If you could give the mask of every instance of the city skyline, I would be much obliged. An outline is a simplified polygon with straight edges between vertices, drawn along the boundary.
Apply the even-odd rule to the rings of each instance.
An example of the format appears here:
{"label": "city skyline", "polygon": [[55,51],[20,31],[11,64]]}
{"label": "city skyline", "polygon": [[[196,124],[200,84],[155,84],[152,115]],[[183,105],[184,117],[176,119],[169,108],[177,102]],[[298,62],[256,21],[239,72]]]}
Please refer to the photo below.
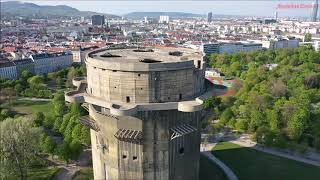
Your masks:
{"label": "city skyline", "polygon": [[[20,2],[27,2],[34,3],[38,5],[67,5],[83,11],[93,11],[101,13],[106,13],[118,15],[123,15],[132,12],[142,11],[145,12],[186,12],[206,15],[208,12],[212,12],[213,14],[226,15],[253,16],[258,16],[273,17],[276,10],[278,13],[278,17],[309,17],[312,10],[309,6],[314,2],[312,0],[296,1],[229,1],[184,1],[180,0],[176,1],[94,1],[94,3],[91,1],[38,1],[28,0]],[[293,4],[296,7],[292,7]]]}

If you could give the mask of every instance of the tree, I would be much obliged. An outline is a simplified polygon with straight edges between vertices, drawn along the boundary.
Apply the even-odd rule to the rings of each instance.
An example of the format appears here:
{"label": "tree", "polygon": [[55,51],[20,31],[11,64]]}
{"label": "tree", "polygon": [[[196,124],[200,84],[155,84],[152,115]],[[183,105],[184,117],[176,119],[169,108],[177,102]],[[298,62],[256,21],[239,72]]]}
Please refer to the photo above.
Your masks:
{"label": "tree", "polygon": [[64,134],[64,132],[71,118],[71,114],[69,113],[68,113],[63,116],[63,120],[59,129],[59,132],[63,134]]}
{"label": "tree", "polygon": [[293,139],[294,140],[299,140],[299,139],[303,133],[304,129],[305,130],[307,123],[308,120],[310,116],[309,111],[305,108],[299,108],[293,115],[293,117],[289,120],[287,125],[288,127],[288,133],[289,137]]}
{"label": "tree", "polygon": [[54,108],[54,113],[56,117],[62,117],[64,113],[65,105],[64,98],[64,94],[62,93],[56,93],[54,96],[53,100],[52,101]]}
{"label": "tree", "polygon": [[72,140],[72,141],[69,145],[70,150],[72,154],[73,158],[77,158],[80,154],[83,148],[83,146],[82,146],[80,141],[76,139],[74,140]]}
{"label": "tree", "polygon": [[43,123],[44,127],[48,129],[52,129],[54,127],[55,119],[54,117],[50,116],[47,115],[47,117],[46,115]]}
{"label": "tree", "polygon": [[226,124],[230,119],[232,119],[234,115],[231,109],[232,108],[227,108],[221,115],[220,120],[222,124]]}
{"label": "tree", "polygon": [[236,123],[235,124],[236,129],[241,132],[245,132],[248,128],[248,124],[247,120],[243,119],[238,119]]}
{"label": "tree", "polygon": [[72,87],[72,82],[73,78],[77,76],[77,72],[75,68],[73,67],[71,67],[68,72],[67,77],[66,86],[68,87]]}
{"label": "tree", "polygon": [[77,124],[76,127],[75,125],[72,131],[72,139],[75,140],[76,139],[82,141],[80,140],[81,136],[82,125],[81,124]]}
{"label": "tree", "polygon": [[55,151],[55,149],[57,145],[53,138],[50,136],[45,136],[44,140],[41,145],[42,148],[44,152],[48,153],[53,155]]}
{"label": "tree", "polygon": [[274,96],[279,97],[284,96],[286,94],[287,88],[285,84],[280,80],[278,80],[271,83],[271,91]]}
{"label": "tree", "polygon": [[19,83],[17,84],[16,84],[14,88],[17,93],[21,93],[23,90],[23,86]]}
{"label": "tree", "polygon": [[32,161],[37,158],[36,154],[38,153],[39,147],[39,134],[41,134],[41,130],[39,128],[33,127],[33,124],[31,120],[24,117],[18,117],[20,118],[12,119],[10,118],[0,122],[0,127],[1,133],[0,140],[1,144],[0,149],[0,155],[1,159],[0,164],[0,174],[2,179],[12,178],[18,176],[23,180],[27,180],[28,170]]}
{"label": "tree", "polygon": [[67,164],[68,163],[70,158],[71,158],[72,154],[71,149],[70,151],[69,143],[65,141],[60,145],[59,145],[57,149],[57,153],[60,159],[64,160],[64,162],[65,160]]}
{"label": "tree", "polygon": [[91,141],[90,133],[90,129],[88,127],[81,125],[81,131],[80,140],[83,144],[88,145],[90,145]]}
{"label": "tree", "polygon": [[80,116],[84,114],[85,113],[83,109],[79,103],[72,103],[70,107],[70,111],[72,115]]}
{"label": "tree", "polygon": [[64,138],[67,140],[72,140],[72,132],[73,128],[77,125],[78,118],[77,120],[78,117],[76,116],[72,116],[69,121],[67,126],[66,127],[66,128],[63,134],[64,134]]}
{"label": "tree", "polygon": [[42,85],[43,87],[44,78],[43,76],[37,75],[35,76],[34,76],[28,79],[28,82],[31,88],[34,89],[39,89]]}
{"label": "tree", "polygon": [[312,40],[312,34],[310,33],[306,33],[304,37],[304,42],[311,42]]}
{"label": "tree", "polygon": [[32,72],[31,74],[28,70],[23,70],[20,77],[25,81],[28,81],[26,80],[32,76]]}
{"label": "tree", "polygon": [[59,132],[61,132],[59,130],[61,126],[63,121],[62,117],[56,117],[54,122],[54,126],[53,127],[54,131]]}
{"label": "tree", "polygon": [[36,112],[36,114],[34,116],[33,120],[36,127],[42,126],[45,119],[45,117],[43,113],[41,112]]}
{"label": "tree", "polygon": [[280,123],[279,119],[278,114],[275,110],[271,109],[267,109],[269,110],[266,110],[266,118],[268,123],[269,121],[269,125],[272,132],[273,131],[275,132],[280,130]]}

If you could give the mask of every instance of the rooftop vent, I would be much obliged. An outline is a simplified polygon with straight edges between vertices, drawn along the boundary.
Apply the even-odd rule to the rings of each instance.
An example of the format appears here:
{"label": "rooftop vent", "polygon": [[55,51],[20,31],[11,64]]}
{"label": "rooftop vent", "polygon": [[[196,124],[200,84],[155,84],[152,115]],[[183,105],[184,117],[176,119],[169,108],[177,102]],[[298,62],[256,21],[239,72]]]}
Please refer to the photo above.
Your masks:
{"label": "rooftop vent", "polygon": [[108,52],[99,56],[109,58],[114,57],[122,57],[119,55],[115,55]]}
{"label": "rooftop vent", "polygon": [[138,48],[140,49],[134,49],[133,52],[154,52],[154,50],[152,49],[144,49]]}
{"label": "rooftop vent", "polygon": [[173,51],[169,52],[169,55],[174,56],[182,56],[183,54],[183,52],[179,51]]}
{"label": "rooftop vent", "polygon": [[147,63],[157,63],[162,61],[146,58],[141,60],[140,61],[140,62]]}

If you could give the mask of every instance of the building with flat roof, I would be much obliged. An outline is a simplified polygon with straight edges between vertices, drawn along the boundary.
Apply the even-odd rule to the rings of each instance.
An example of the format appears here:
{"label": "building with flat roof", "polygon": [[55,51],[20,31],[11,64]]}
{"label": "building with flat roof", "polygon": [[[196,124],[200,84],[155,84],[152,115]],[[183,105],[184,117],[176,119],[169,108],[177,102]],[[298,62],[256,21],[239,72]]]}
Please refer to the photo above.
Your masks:
{"label": "building with flat roof", "polygon": [[95,26],[101,26],[105,25],[105,16],[103,15],[93,15],[92,18],[92,25]]}
{"label": "building with flat roof", "polygon": [[13,62],[6,60],[0,59],[0,78],[7,79],[16,79],[17,77],[17,70],[15,64]]}
{"label": "building with flat roof", "polygon": [[217,42],[219,43],[214,43],[202,44],[200,47],[201,51],[207,55],[214,54],[214,53],[221,54],[225,53],[232,54],[242,51],[247,52],[253,51],[257,50],[262,49],[262,44],[258,43],[249,43],[233,42],[227,43]]}
{"label": "building with flat roof", "polygon": [[20,76],[23,71],[25,70],[31,73],[35,73],[34,68],[34,64],[33,60],[29,58],[24,58],[26,59],[21,59],[13,61],[13,62],[16,66],[18,76]]}
{"label": "building with flat roof", "polygon": [[212,22],[212,12],[209,12],[207,16],[207,21],[208,23]]}
{"label": "building with flat roof", "polygon": [[146,179],[154,180],[158,179],[185,180],[197,180],[199,173],[200,139],[200,124],[202,115],[203,101],[212,91],[206,91],[205,84],[205,75],[206,63],[202,53],[196,50],[181,48],[133,48],[131,49],[100,49],[89,53],[85,61],[87,68],[87,77],[74,79],[73,84],[78,87],[76,91],[66,92],[65,97],[66,101],[80,103],[88,110],[89,115],[81,118],[81,122],[90,127],[94,175],[94,179]]}

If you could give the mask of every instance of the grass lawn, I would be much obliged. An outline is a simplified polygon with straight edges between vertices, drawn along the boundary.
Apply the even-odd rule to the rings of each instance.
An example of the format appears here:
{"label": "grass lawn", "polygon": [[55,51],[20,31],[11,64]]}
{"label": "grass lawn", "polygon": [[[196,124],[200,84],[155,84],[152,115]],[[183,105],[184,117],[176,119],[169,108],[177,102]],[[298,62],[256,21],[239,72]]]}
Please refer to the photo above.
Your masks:
{"label": "grass lawn", "polygon": [[244,147],[228,142],[222,142],[217,145],[213,150],[213,154],[227,165],[238,176],[239,180],[300,180],[320,180],[320,167],[318,167],[300,162],[277,156],[258,151],[251,148]]}
{"label": "grass lawn", "polygon": [[19,114],[26,115],[31,115],[34,113],[38,112],[42,112],[45,114],[50,116],[53,115],[53,106],[51,102],[43,101],[38,101],[20,100],[14,100],[9,103],[8,102],[3,104],[2,106],[6,108],[8,108],[15,112]]}
{"label": "grass lawn", "polygon": [[84,168],[80,170],[73,176],[72,180],[93,180],[93,168],[89,167],[88,168]]}
{"label": "grass lawn", "polygon": [[200,155],[200,165],[199,174],[200,180],[227,180],[227,178],[223,172],[218,166],[203,155]]}
{"label": "grass lawn", "polygon": [[28,176],[28,180],[52,180],[53,178],[59,170],[59,168],[55,167],[45,167],[47,168],[33,169],[29,170]]}

